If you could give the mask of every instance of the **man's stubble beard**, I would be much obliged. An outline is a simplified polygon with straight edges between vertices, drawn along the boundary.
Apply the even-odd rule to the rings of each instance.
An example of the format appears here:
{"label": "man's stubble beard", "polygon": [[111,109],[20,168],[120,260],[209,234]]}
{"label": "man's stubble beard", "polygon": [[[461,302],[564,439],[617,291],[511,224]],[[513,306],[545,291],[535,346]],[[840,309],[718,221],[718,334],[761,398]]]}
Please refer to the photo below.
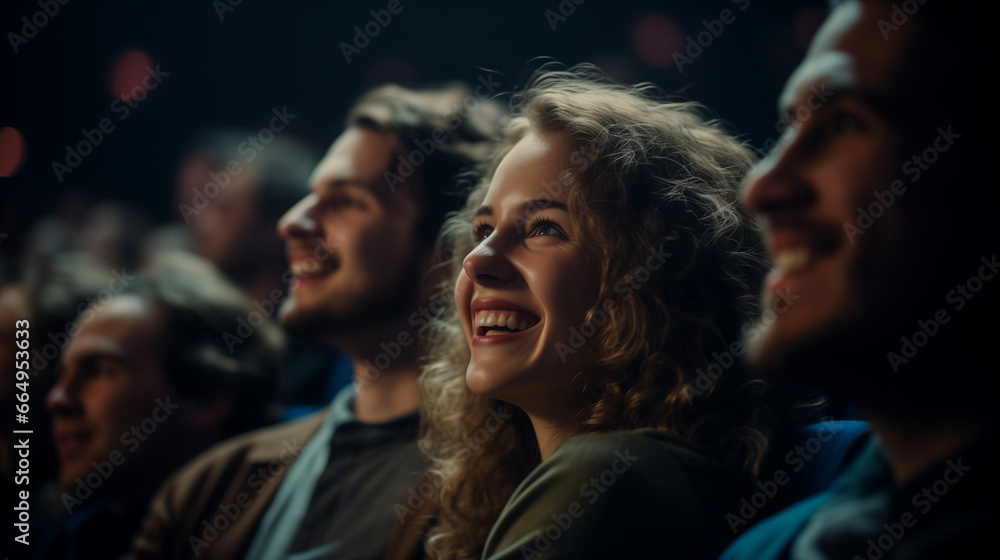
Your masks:
{"label": "man's stubble beard", "polygon": [[404,265],[390,284],[383,288],[370,290],[350,300],[345,298],[338,307],[327,306],[325,301],[311,309],[296,309],[281,314],[281,324],[289,333],[306,338],[314,338],[325,339],[368,330],[374,326],[398,321],[417,307],[420,293],[420,280],[423,274],[422,261],[419,251],[414,250]]}

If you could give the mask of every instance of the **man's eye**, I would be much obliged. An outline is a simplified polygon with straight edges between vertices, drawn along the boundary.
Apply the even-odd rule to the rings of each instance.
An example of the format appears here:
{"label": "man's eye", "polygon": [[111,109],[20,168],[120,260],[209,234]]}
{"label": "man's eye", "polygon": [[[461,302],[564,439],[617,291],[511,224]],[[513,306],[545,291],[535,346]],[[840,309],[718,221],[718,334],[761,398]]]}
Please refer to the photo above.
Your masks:
{"label": "man's eye", "polygon": [[844,113],[839,113],[834,118],[834,125],[837,131],[840,132],[847,133],[860,131],[863,127],[858,119],[852,115]]}
{"label": "man's eye", "polygon": [[121,373],[121,369],[119,365],[115,363],[108,360],[102,360],[97,369],[96,373],[100,375],[105,376],[113,377]]}
{"label": "man's eye", "polygon": [[356,198],[342,195],[339,195],[328,198],[326,203],[331,208],[338,210],[344,210],[363,209],[364,205],[361,200]]}

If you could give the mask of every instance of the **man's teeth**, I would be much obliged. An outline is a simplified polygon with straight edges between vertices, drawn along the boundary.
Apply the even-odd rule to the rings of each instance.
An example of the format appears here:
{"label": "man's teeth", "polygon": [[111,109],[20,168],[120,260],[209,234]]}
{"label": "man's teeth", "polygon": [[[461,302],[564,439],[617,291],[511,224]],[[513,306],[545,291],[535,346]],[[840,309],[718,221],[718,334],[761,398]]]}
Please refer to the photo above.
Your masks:
{"label": "man's teeth", "polygon": [[[522,331],[538,322],[535,318],[513,311],[495,311],[483,310],[477,312],[474,322],[477,327],[491,327],[493,326],[504,327],[513,331]],[[493,331],[487,330],[487,334]],[[504,331],[494,331],[496,332],[506,332]]]}
{"label": "man's teeth", "polygon": [[304,260],[292,262],[290,265],[290,269],[293,275],[298,276],[310,275],[318,273],[322,269],[322,265],[318,262],[310,259],[311,260]]}
{"label": "man's teeth", "polygon": [[798,270],[806,266],[809,262],[811,254],[808,248],[804,247],[785,250],[775,254],[773,259],[775,268],[790,271]]}

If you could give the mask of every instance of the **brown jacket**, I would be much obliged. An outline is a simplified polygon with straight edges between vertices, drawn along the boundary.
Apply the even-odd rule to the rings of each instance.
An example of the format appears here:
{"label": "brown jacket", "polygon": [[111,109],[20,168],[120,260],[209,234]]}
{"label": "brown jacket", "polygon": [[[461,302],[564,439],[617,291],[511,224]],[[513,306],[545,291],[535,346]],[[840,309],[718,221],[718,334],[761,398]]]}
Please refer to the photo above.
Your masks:
{"label": "brown jacket", "polygon": [[309,440],[319,429],[328,411],[324,409],[302,419],[255,431],[219,444],[196,458],[167,480],[156,494],[131,550],[124,558],[128,560],[165,559],[191,559],[206,560],[243,558],[264,514],[289,468]]}

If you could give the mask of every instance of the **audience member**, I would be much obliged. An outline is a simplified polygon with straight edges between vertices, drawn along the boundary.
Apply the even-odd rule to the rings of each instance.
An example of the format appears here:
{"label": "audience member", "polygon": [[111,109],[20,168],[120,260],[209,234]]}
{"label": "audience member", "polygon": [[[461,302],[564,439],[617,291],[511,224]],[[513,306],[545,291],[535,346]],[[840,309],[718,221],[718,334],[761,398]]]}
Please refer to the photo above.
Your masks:
{"label": "audience member", "polygon": [[[763,293],[770,300],[791,289],[801,299],[772,322],[750,352],[751,361],[765,376],[809,383],[834,395],[852,398],[877,435],[829,490],[762,523],[731,546],[724,558],[769,559],[879,558],[894,559],[981,557],[991,549],[998,518],[997,385],[983,382],[993,368],[991,349],[995,343],[998,288],[989,284],[998,271],[998,196],[990,178],[984,110],[990,103],[982,56],[986,52],[984,28],[964,4],[927,2],[904,14],[896,3],[873,0],[850,0],[837,3],[781,95],[780,109],[796,120],[777,147],[747,178],[745,205],[764,218],[775,265]],[[813,96],[819,87],[828,99],[819,104]]]}

